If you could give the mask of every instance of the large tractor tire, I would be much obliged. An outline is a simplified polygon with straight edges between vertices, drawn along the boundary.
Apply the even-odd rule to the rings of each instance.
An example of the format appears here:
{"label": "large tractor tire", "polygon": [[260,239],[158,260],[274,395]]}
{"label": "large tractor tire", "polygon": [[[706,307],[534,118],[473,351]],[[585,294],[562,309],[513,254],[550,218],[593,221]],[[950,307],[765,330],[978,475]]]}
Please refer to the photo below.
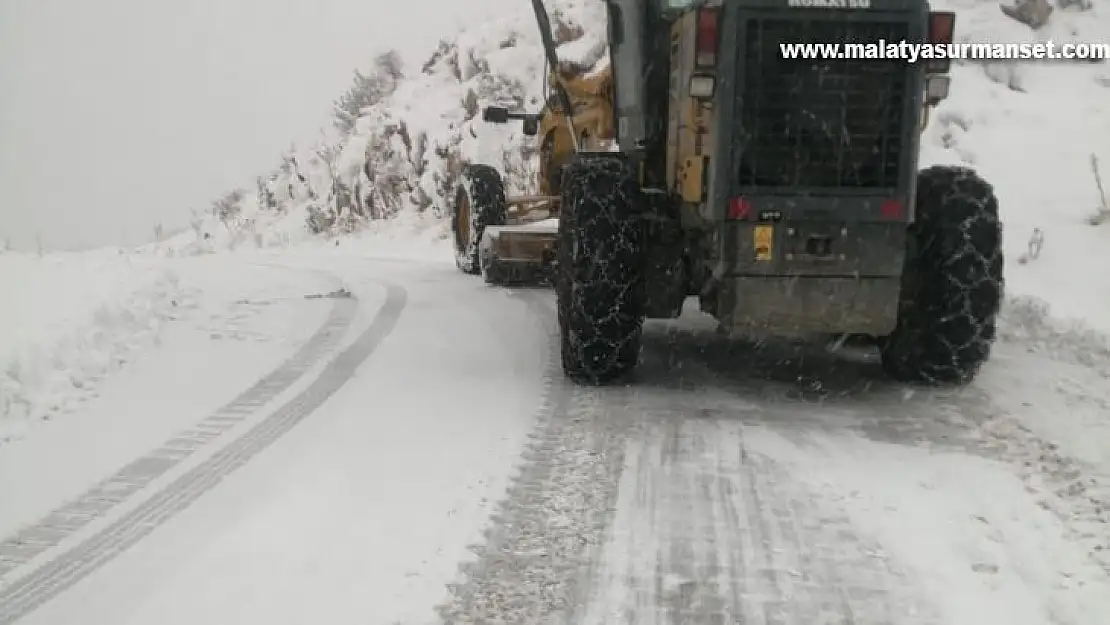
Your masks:
{"label": "large tractor tire", "polygon": [[563,370],[567,377],[579,383],[604,384],[631,372],[638,362],[644,311],[643,251],[644,235],[641,194],[634,170],[617,155],[577,155],[566,166],[563,172],[555,286],[557,298]]}
{"label": "large tractor tire", "polygon": [[935,166],[919,172],[916,195],[916,221],[910,227],[897,326],[893,333],[880,342],[883,368],[890,376],[900,381],[934,384],[966,384],[973,380],[989,356],[996,334],[996,320],[1001,304],[1004,284],[1003,273],[1002,227],[999,219],[997,199],[991,186],[973,170],[961,167]]}
{"label": "large tractor tire", "polygon": [[480,273],[479,246],[486,227],[503,225],[507,222],[508,212],[503,181],[499,172],[491,166],[480,164],[468,164],[463,167],[455,193],[451,219],[454,238],[456,264],[464,273],[475,274]]}

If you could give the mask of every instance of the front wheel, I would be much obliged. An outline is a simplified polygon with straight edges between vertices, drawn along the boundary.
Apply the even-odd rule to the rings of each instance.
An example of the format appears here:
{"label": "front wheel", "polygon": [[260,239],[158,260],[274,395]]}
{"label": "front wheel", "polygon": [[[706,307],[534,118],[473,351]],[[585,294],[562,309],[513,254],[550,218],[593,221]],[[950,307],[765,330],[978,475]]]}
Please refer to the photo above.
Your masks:
{"label": "front wheel", "polygon": [[478,164],[468,164],[463,167],[453,200],[452,225],[456,262],[459,269],[466,273],[475,274],[480,273],[479,248],[486,227],[504,225],[508,218],[508,210],[502,177],[496,169],[488,165]]}
{"label": "front wheel", "polygon": [[904,269],[897,327],[891,335],[880,341],[883,367],[890,376],[901,381],[940,384],[965,384],[972,381],[988,358],[996,335],[996,319],[1001,306],[1004,283],[1003,274],[1002,228],[999,218],[998,201],[991,186],[974,171],[963,167],[935,166],[919,172],[916,200],[917,217],[909,232],[909,248]]}

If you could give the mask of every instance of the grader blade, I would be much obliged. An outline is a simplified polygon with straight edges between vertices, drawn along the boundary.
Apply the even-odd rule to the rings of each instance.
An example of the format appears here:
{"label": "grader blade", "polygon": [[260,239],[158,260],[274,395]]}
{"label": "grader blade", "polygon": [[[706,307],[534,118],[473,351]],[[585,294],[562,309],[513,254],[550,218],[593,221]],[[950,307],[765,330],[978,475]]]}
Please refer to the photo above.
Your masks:
{"label": "grader blade", "polygon": [[540,285],[550,282],[553,275],[558,234],[558,219],[552,218],[518,225],[492,226],[485,229],[479,250],[479,258],[482,275],[487,283],[501,285]]}

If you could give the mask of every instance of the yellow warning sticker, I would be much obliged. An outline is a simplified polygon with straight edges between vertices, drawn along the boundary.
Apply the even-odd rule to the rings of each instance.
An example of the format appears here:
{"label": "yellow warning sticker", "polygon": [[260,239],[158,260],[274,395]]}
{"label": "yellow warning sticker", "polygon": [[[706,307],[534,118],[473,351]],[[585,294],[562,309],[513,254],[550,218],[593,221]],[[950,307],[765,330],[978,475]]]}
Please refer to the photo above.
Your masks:
{"label": "yellow warning sticker", "polygon": [[773,231],[774,227],[770,225],[756,225],[754,231],[754,245],[755,259],[758,261],[770,261],[773,257]]}

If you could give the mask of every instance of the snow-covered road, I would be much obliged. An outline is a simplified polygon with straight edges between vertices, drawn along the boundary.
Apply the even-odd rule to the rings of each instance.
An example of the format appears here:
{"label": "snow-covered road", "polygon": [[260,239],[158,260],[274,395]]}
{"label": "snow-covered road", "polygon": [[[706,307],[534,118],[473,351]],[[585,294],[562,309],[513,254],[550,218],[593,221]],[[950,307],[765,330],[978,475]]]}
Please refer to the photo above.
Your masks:
{"label": "snow-covered road", "polygon": [[[373,259],[321,251],[220,258],[219,281],[193,280],[199,290],[224,292],[225,313],[200,315],[233,330],[237,311],[259,311],[249,329],[289,339],[252,360],[211,336],[183,333],[115,377],[77,413],[0,450],[0,625],[74,625],[382,623],[694,623],[960,625],[1102,625],[1110,611],[1110,411],[1109,361],[1078,338],[1056,337],[1051,344],[1010,332],[978,383],[963,391],[910,389],[884,381],[869,353],[772,343],[756,346],[718,336],[695,313],[675,322],[649,322],[639,377],[630,387],[586,389],[563,382],[558,364],[552,294],[547,290],[489,288],[446,263]],[[203,274],[216,259],[170,259],[185,276]],[[353,297],[311,299],[344,286]],[[15,479],[39,471],[49,479]]]}
{"label": "snow-covered road", "polygon": [[[1085,462],[1041,438],[1011,407],[1041,405],[1040,422],[1055,421],[1055,432],[1084,432],[1087,449],[1110,449],[1106,376],[1081,376],[1074,366],[1031,353],[1030,345],[1000,344],[995,366],[977,386],[960,391],[912,390],[883,381],[867,352],[831,353],[820,348],[723,340],[693,314],[677,323],[649,323],[642,367],[635,387],[589,391],[561,386],[542,439],[504,507],[503,526],[484,548],[468,582],[457,589],[448,610],[448,622],[541,622],[548,613],[570,623],[946,624],[1097,624],[1110,612],[1109,466],[1088,455]],[[1083,379],[1090,385],[1072,396],[1068,411],[1052,411],[1063,379],[1073,388]],[[1015,372],[1031,376],[1014,384]]]}

